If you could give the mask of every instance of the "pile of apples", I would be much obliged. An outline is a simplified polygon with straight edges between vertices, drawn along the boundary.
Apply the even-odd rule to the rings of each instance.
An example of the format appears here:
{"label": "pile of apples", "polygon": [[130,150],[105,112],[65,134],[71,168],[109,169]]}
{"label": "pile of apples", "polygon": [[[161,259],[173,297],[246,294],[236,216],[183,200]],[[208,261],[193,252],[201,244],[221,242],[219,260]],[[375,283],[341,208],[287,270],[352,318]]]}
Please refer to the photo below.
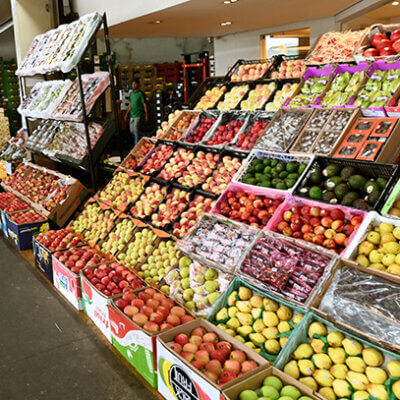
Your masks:
{"label": "pile of apples", "polygon": [[301,78],[306,70],[306,66],[303,59],[299,59],[297,60],[293,60],[283,61],[280,65],[278,71],[272,72],[271,77],[273,79],[282,79]]}
{"label": "pile of apples", "polygon": [[194,157],[194,153],[191,149],[179,148],[174,154],[158,175],[158,178],[168,181],[181,176],[183,172],[190,163]]}
{"label": "pile of apples", "polygon": [[260,228],[265,227],[278,208],[280,204],[282,204],[284,197],[270,198],[268,196],[251,194],[243,191],[231,190],[228,189],[224,194],[220,202],[215,210],[215,213],[220,214],[230,219]]}
{"label": "pile of apples", "polygon": [[191,164],[187,167],[182,176],[178,178],[178,183],[187,187],[193,187],[198,185],[202,183],[211,175],[213,170],[216,166],[220,159],[220,155],[210,152],[206,152],[201,150],[197,152],[197,153]]}
{"label": "pile of apples", "polygon": [[9,219],[17,224],[24,224],[42,221],[44,221],[47,219],[32,209],[28,209],[30,210],[22,211],[18,211],[12,214],[8,214]]}
{"label": "pile of apples", "polygon": [[67,248],[76,247],[84,244],[78,235],[65,229],[58,230],[53,230],[46,232],[41,233],[35,237],[35,240],[52,252],[55,251],[59,251]]}
{"label": "pile of apples", "polygon": [[163,138],[166,133],[171,126],[180,115],[182,112],[181,110],[177,110],[174,112],[169,114],[168,116],[168,120],[161,123],[161,128],[157,130],[156,134],[156,138]]}
{"label": "pile of apples", "polygon": [[218,101],[225,92],[226,91],[226,87],[225,86],[219,87],[216,86],[210,90],[207,90],[206,92],[201,98],[195,107],[194,110],[205,110],[215,108],[215,106]]}
{"label": "pile of apples", "polygon": [[130,214],[134,217],[137,217],[142,219],[151,215],[157,208],[164,198],[167,193],[167,186],[163,186],[157,183],[153,182],[148,186],[146,187],[144,192],[136,202],[130,210]]}
{"label": "pile of apples", "polygon": [[276,84],[277,83],[273,82],[268,84],[257,84],[255,89],[253,89],[250,91],[247,99],[242,101],[240,105],[241,110],[252,111],[257,110],[255,109],[260,109],[269,98],[273,92],[276,88]]}
{"label": "pile of apples", "polygon": [[140,263],[144,263],[149,255],[153,252],[154,248],[154,242],[157,238],[156,234],[152,230],[148,228],[138,229],[134,234],[133,239],[128,245],[124,252],[120,252],[117,257],[119,261],[123,262],[127,267],[133,267]]}
{"label": "pile of apples", "polygon": [[224,145],[229,143],[235,138],[237,134],[240,130],[245,121],[233,120],[224,125],[220,125],[217,130],[212,137],[207,141],[206,145],[212,146],[215,145]]}
{"label": "pile of apples", "polygon": [[174,338],[174,342],[168,346],[182,357],[195,368],[213,382],[222,385],[240,376],[257,368],[258,364],[254,361],[247,359],[246,353],[241,350],[234,349],[230,343],[226,341],[221,341],[216,333],[208,331],[202,327],[197,327],[188,335],[185,333],[180,333]]}
{"label": "pile of apples", "polygon": [[269,123],[268,121],[255,121],[248,132],[244,132],[239,134],[235,142],[234,147],[247,151],[252,149],[259,138],[267,127]]}
{"label": "pile of apples", "polygon": [[123,172],[118,172],[113,178],[105,188],[100,192],[98,196],[100,201],[107,202],[111,202],[114,208],[120,208],[124,209],[131,203],[137,200],[140,195],[144,189],[145,180],[141,176],[134,177],[130,177],[127,173]]}
{"label": "pile of apples", "polygon": [[17,189],[17,185],[19,185],[32,170],[33,169],[29,166],[22,164],[16,169],[12,175],[7,176],[2,179],[2,182],[15,189]]}
{"label": "pile of apples", "polygon": [[129,292],[123,294],[121,298],[115,301],[115,305],[128,317],[137,325],[147,332],[152,333],[156,333],[167,330],[185,323],[192,321],[194,318],[186,312],[184,308],[176,305],[173,300],[153,288],[147,288],[137,293]]}
{"label": "pile of apples", "polygon": [[161,170],[170,157],[172,156],[173,152],[173,147],[169,145],[163,144],[159,144],[155,149],[151,155],[146,161],[142,167],[141,170],[142,173],[150,175]]}
{"label": "pile of apples", "polygon": [[350,219],[346,218],[344,212],[339,208],[333,208],[329,209],[301,204],[293,204],[287,206],[283,211],[281,220],[276,227],[278,231],[287,236],[291,236],[297,239],[301,239],[324,247],[339,254],[348,244],[348,238],[360,227],[363,218],[360,214],[356,214]]}
{"label": "pile of apples", "polygon": [[400,30],[398,29],[390,33],[390,35],[384,32],[379,32],[374,34],[371,38],[371,43],[372,47],[369,48],[364,51],[363,56],[369,58],[369,57],[388,56],[392,56],[400,53]]}
{"label": "pile of apples", "polygon": [[217,120],[213,118],[203,118],[199,123],[191,132],[185,139],[184,142],[189,143],[197,143],[201,141]]}
{"label": "pile of apples", "polygon": [[133,222],[133,221],[128,218],[126,218],[119,222],[116,226],[114,230],[110,233],[106,241],[103,242],[101,246],[101,252],[104,254],[110,254],[114,256],[117,252],[123,250],[128,242],[129,243],[133,236],[133,232],[136,227]]}
{"label": "pile of apples", "polygon": [[23,210],[29,208],[29,205],[25,202],[21,200],[12,193],[7,192],[4,192],[0,193],[0,209],[6,212],[10,212]]}
{"label": "pile of apples", "polygon": [[226,188],[242,165],[242,160],[237,157],[224,156],[211,176],[207,178],[206,182],[202,184],[202,190],[215,194],[221,194]]}
{"label": "pile of apples", "polygon": [[154,147],[154,143],[149,140],[146,139],[142,139],[142,142],[137,144],[129,156],[120,166],[128,170],[134,170],[144,159]]}
{"label": "pile of apples", "polygon": [[224,99],[218,103],[217,108],[224,111],[231,110],[235,109],[236,107],[244,97],[247,93],[249,89],[249,87],[246,83],[245,85],[235,86],[231,89],[231,91],[226,93]]}
{"label": "pile of apples", "polygon": [[172,192],[167,195],[165,200],[159,207],[156,213],[152,214],[151,219],[151,224],[157,227],[164,227],[171,223],[173,223],[175,220],[185,208],[189,201],[190,192],[181,189],[173,188]]}
{"label": "pile of apples", "polygon": [[256,64],[248,64],[240,65],[238,69],[237,74],[232,74],[231,79],[232,82],[251,81],[257,80],[261,78],[265,73],[269,67],[269,63],[260,63]]}
{"label": "pile of apples", "polygon": [[87,268],[83,270],[83,273],[89,282],[99,291],[108,297],[120,294],[121,293],[128,293],[133,290],[142,288],[144,285],[142,280],[138,278],[136,274],[135,274],[123,265],[117,262],[104,262],[95,268]]}
{"label": "pile of apples", "polygon": [[180,119],[176,124],[175,127],[171,128],[171,129],[170,133],[164,138],[170,140],[175,141],[179,140],[183,135],[193,124],[196,120],[198,116],[198,114],[193,115],[185,112],[184,113]]}
{"label": "pile of apples", "polygon": [[180,238],[184,237],[190,228],[194,226],[205,212],[209,212],[215,204],[215,200],[206,197],[202,195],[196,195],[194,199],[190,203],[188,209],[182,213],[177,222],[173,226],[173,234]]}
{"label": "pile of apples", "polygon": [[102,259],[101,255],[91,248],[87,246],[84,247],[74,248],[64,251],[58,251],[54,253],[54,257],[60,261],[64,265],[74,273],[79,274],[80,270],[86,267],[94,266],[100,263]]}
{"label": "pile of apples", "polygon": [[68,196],[68,192],[71,186],[72,185],[66,185],[62,186],[57,186],[57,187],[54,192],[49,196],[51,196],[48,200],[41,203],[46,210],[50,211],[56,208],[57,206],[58,205],[63,203]]}

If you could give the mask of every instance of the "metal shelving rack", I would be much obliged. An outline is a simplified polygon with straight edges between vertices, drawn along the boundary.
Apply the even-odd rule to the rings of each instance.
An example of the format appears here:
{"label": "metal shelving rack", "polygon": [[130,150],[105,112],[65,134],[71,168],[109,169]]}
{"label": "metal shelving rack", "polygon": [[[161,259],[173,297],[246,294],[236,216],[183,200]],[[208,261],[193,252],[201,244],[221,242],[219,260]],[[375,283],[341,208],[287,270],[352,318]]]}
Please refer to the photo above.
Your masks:
{"label": "metal shelving rack", "polygon": [[[119,129],[119,119],[117,107],[117,101],[114,77],[115,75],[114,66],[112,62],[112,58],[106,13],[104,13],[102,17],[101,22],[88,41],[87,45],[80,60],[77,64],[74,69],[76,73],[79,86],[80,99],[82,107],[82,121],[76,123],[83,123],[85,127],[85,133],[88,150],[89,171],[77,164],[75,167],[90,173],[92,187],[95,193],[97,186],[96,181],[95,166],[96,160],[94,160],[90,139],[89,130],[89,117],[87,113],[82,82],[82,65],[84,61],[85,54],[90,50],[92,65],[96,49],[96,38],[99,31],[102,27],[106,48],[106,59],[108,67],[108,71],[110,76],[111,103],[112,107],[112,112],[114,116],[115,128],[114,134],[117,134],[119,142],[121,161],[123,154],[121,133]],[[26,97],[26,76],[19,76],[19,81],[21,90],[22,102]],[[28,118],[25,118],[28,135],[30,134],[29,123]],[[48,74],[52,74],[58,71],[54,71]],[[71,166],[74,165],[70,163],[67,165]],[[100,98],[104,96],[104,92],[103,94]],[[61,118],[59,121],[63,121]]]}

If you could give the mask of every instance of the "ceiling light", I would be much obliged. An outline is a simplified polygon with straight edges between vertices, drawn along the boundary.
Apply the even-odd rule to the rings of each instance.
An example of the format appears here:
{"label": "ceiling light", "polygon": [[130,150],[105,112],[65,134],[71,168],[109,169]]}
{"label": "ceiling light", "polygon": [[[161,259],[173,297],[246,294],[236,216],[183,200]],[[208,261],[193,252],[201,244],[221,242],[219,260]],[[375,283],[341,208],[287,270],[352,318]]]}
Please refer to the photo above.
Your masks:
{"label": "ceiling light", "polygon": [[399,5],[399,1],[394,1],[393,0],[392,5],[395,6]]}
{"label": "ceiling light", "polygon": [[232,24],[231,21],[225,21],[227,22],[223,22],[222,21],[221,26],[227,26]]}
{"label": "ceiling light", "polygon": [[156,20],[155,23],[157,24],[159,24],[163,21],[159,20]]}
{"label": "ceiling light", "polygon": [[223,3],[226,4],[230,4],[238,2],[238,0],[224,0]]}

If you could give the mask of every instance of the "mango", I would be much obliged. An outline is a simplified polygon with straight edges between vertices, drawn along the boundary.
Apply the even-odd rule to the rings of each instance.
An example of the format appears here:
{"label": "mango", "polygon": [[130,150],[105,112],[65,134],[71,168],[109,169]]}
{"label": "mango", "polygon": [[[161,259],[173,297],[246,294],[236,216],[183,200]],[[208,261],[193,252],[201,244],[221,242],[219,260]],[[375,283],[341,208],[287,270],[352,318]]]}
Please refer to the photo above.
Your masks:
{"label": "mango", "polygon": [[277,339],[278,337],[278,333],[279,333],[277,328],[275,327],[268,327],[264,329],[263,329],[262,333],[265,338],[268,339]]}
{"label": "mango", "polygon": [[313,349],[315,353],[323,353],[323,349],[325,345],[325,343],[320,339],[312,339],[311,342],[311,346]]}
{"label": "mango", "polygon": [[250,302],[248,301],[237,301],[236,304],[236,306],[240,312],[247,312],[247,313],[251,312],[252,308]]}
{"label": "mango", "polygon": [[355,391],[353,395],[353,400],[364,400],[368,399],[369,395],[369,393],[365,391]]}
{"label": "mango", "polygon": [[346,373],[348,372],[348,368],[347,365],[343,364],[334,364],[330,369],[330,371],[335,378],[338,379],[345,379],[346,377]]}
{"label": "mango", "polygon": [[242,343],[245,343],[245,339],[240,335],[236,335],[236,336],[233,337]]}
{"label": "mango", "polygon": [[275,312],[271,311],[264,311],[262,317],[264,323],[267,327],[271,327],[276,326],[279,324],[279,320]]}
{"label": "mango", "polygon": [[319,389],[318,392],[320,395],[329,400],[336,400],[336,396],[332,388],[330,387],[323,387]]}
{"label": "mango", "polygon": [[298,367],[302,375],[307,376],[312,376],[315,371],[314,363],[311,360],[307,359],[302,359],[298,361]]}
{"label": "mango", "polygon": [[364,361],[361,357],[352,356],[348,356],[350,357],[347,357],[345,362],[347,366],[348,366],[350,370],[355,372],[364,373],[366,368],[366,365]]}
{"label": "mango", "polygon": [[327,354],[321,353],[319,354],[315,354],[312,356],[312,360],[317,368],[320,369],[330,369],[332,365],[332,362],[330,358]]}
{"label": "mango", "polygon": [[293,314],[292,310],[288,307],[284,306],[280,306],[276,312],[276,313],[278,317],[281,321],[287,321],[291,319]]}
{"label": "mango", "polygon": [[352,392],[349,388],[349,383],[345,380],[339,379],[335,379],[333,383],[333,389],[337,397],[345,397],[350,396]]}
{"label": "mango", "polygon": [[237,295],[238,295],[237,291],[233,291],[228,297],[227,301],[227,305],[230,306],[234,306],[237,300]]}
{"label": "mango", "polygon": [[367,390],[370,395],[375,398],[381,400],[388,400],[388,394],[384,385],[368,384],[366,387]]}
{"label": "mango", "polygon": [[247,337],[249,334],[253,332],[253,328],[250,326],[240,326],[236,331],[237,333],[243,337]]}
{"label": "mango", "polygon": [[293,320],[292,320],[295,325],[298,325],[296,324],[300,323],[304,316],[303,314],[296,314],[293,318]]}
{"label": "mango", "polygon": [[235,330],[241,326],[240,322],[239,321],[236,317],[229,319],[226,324],[229,329],[231,329]]}
{"label": "mango", "polygon": [[256,348],[255,344],[252,342],[245,342],[244,344],[248,347],[253,350],[257,349]]}
{"label": "mango", "polygon": [[394,360],[392,361],[391,361],[387,364],[387,368],[391,377],[398,378],[400,378],[400,361]]}
{"label": "mango", "polygon": [[229,307],[228,310],[228,314],[230,318],[234,318],[239,311],[237,307],[233,306],[234,307]]}
{"label": "mango", "polygon": [[249,333],[249,338],[255,345],[259,347],[261,344],[265,342],[265,340],[264,336],[260,333],[251,333],[250,335]]}
{"label": "mango", "polygon": [[278,324],[277,328],[280,333],[282,333],[290,331],[292,328],[290,324],[286,321],[282,321]]}
{"label": "mango", "polygon": [[400,399],[400,380],[396,381],[392,386],[392,389],[393,393],[397,399]]}
{"label": "mango", "polygon": [[283,337],[279,338],[279,343],[282,349],[285,346],[289,338],[287,337]]}
{"label": "mango", "polygon": [[367,348],[362,351],[362,356],[364,360],[367,365],[373,367],[377,367],[382,365],[384,361],[384,358],[381,352],[375,349],[371,348]]}
{"label": "mango", "polygon": [[265,342],[265,347],[268,353],[273,354],[277,354],[280,352],[281,348],[281,347],[278,341],[274,339],[270,339]]}
{"label": "mango", "polygon": [[352,386],[355,390],[366,390],[366,388],[369,383],[368,378],[363,374],[351,371],[348,371],[346,375],[346,379]]}
{"label": "mango", "polygon": [[251,314],[254,319],[258,319],[261,316],[262,312],[262,308],[254,308],[251,310]]}
{"label": "mango", "polygon": [[321,386],[327,387],[331,387],[333,383],[334,379],[334,378],[330,372],[326,369],[317,369],[313,375],[313,376],[317,383]]}
{"label": "mango", "polygon": [[367,367],[365,373],[369,381],[374,384],[384,384],[388,377],[386,372],[384,369],[377,367]]}
{"label": "mango", "polygon": [[240,312],[239,311],[236,315],[236,317],[239,321],[241,325],[251,326],[253,323],[253,319],[250,313]]}
{"label": "mango", "polygon": [[363,349],[362,345],[357,341],[355,339],[345,338],[342,342],[342,344],[346,353],[350,356],[355,356],[360,355]]}
{"label": "mango", "polygon": [[302,359],[309,359],[313,354],[314,353],[312,348],[309,344],[305,343],[303,343],[298,346],[293,355],[295,359],[299,360]]}
{"label": "mango", "polygon": [[275,301],[271,299],[267,298],[263,298],[263,305],[265,310],[268,311],[277,311],[279,307],[279,304]]}
{"label": "mango", "polygon": [[216,322],[223,321],[225,321],[228,317],[228,311],[224,306],[216,315]]}
{"label": "mango", "polygon": [[252,307],[257,308],[261,308],[263,303],[263,301],[262,297],[258,295],[255,295],[250,298],[250,303]]}
{"label": "mango", "polygon": [[334,364],[344,364],[346,358],[346,354],[344,349],[340,347],[336,348],[330,347],[328,349],[328,354]]}
{"label": "mango", "polygon": [[262,320],[263,319],[257,319],[253,324],[252,326],[254,331],[257,333],[261,333],[266,327]]}
{"label": "mango", "polygon": [[241,286],[238,291],[238,295],[240,300],[244,301],[249,300],[252,296],[252,292],[249,288],[242,286]]}
{"label": "mango", "polygon": [[344,338],[344,336],[341,332],[337,331],[333,331],[327,335],[327,339],[329,346],[334,347],[340,347]]}
{"label": "mango", "polygon": [[318,389],[318,385],[314,379],[310,376],[305,376],[307,377],[300,378],[299,381],[304,384],[310,388],[314,391],[317,391]]}
{"label": "mango", "polygon": [[285,365],[283,371],[287,374],[295,379],[297,379],[300,377],[300,373],[297,362],[298,361],[292,360],[290,362]]}
{"label": "mango", "polygon": [[325,325],[324,325],[320,322],[314,322],[310,324],[308,331],[308,336],[313,339],[313,335],[316,334],[324,336],[326,336],[327,332]]}

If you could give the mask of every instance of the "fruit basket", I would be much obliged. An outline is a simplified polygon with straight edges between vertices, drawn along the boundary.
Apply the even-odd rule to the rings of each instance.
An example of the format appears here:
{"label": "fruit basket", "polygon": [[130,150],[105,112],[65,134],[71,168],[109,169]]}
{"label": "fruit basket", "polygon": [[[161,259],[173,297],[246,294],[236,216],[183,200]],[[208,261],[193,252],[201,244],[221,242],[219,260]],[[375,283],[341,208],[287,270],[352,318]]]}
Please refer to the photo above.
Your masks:
{"label": "fruit basket", "polygon": [[374,398],[385,399],[394,398],[393,391],[399,386],[394,386],[397,380],[399,359],[398,354],[385,349],[369,338],[362,336],[357,336],[353,331],[345,329],[313,313],[309,313],[304,319],[297,336],[288,342],[285,353],[280,359],[279,367],[286,373],[304,382],[310,368],[312,372],[315,391],[326,398],[331,395],[336,395],[340,398],[362,391]]}
{"label": "fruit basket", "polygon": [[249,225],[257,227],[261,229],[268,226],[268,222],[277,210],[283,203],[287,194],[280,192],[258,187],[251,187],[238,183],[231,182],[223,193],[218,199],[210,213],[216,215],[221,215],[229,219]]}
{"label": "fruit basket", "polygon": [[251,227],[225,218],[220,216],[205,213],[198,222],[178,244],[184,253],[188,254],[190,258],[197,261],[202,265],[209,265],[228,273],[233,273],[238,265],[240,265],[249,247],[256,239],[260,232],[257,228]]}
{"label": "fruit basket", "polygon": [[306,69],[306,66],[303,59],[299,58],[296,56],[278,55],[279,59],[277,63],[268,72],[268,77],[269,79],[289,81],[299,81]]}
{"label": "fruit basket", "polygon": [[[227,84],[224,78],[218,77],[209,77],[202,82],[196,89],[189,99],[188,102],[191,110],[196,110],[196,111],[215,108],[215,106],[226,89]],[[211,98],[211,92],[214,88],[219,91]]]}
{"label": "fruit basket", "polygon": [[186,143],[197,143],[201,142],[209,131],[217,123],[219,119],[221,114],[219,111],[214,110],[212,111],[202,111],[199,115],[195,123],[190,127],[186,133],[180,140],[181,142]]}
{"label": "fruit basket", "polygon": [[278,61],[277,57],[270,60],[264,59],[247,60],[243,59],[238,59],[234,65],[233,65],[225,76],[225,81],[237,82],[254,81],[262,79],[267,77],[269,71]]}
{"label": "fruit basket", "polygon": [[340,260],[335,266],[330,277],[324,283],[320,293],[316,297],[311,306],[312,311],[347,329],[351,329],[359,335],[367,335],[371,336],[384,347],[391,348],[398,353],[400,349],[400,318],[399,311],[400,287],[395,279],[383,274],[378,269],[366,268],[347,260]]}
{"label": "fruit basket", "polygon": [[161,138],[166,140],[177,141],[181,139],[196,121],[198,116],[199,116],[200,112],[199,110],[184,110],[173,122],[165,133]]}
{"label": "fruit basket", "polygon": [[273,116],[273,113],[264,111],[252,111],[249,115],[243,127],[238,133],[232,142],[226,146],[226,148],[235,150],[246,151],[251,151],[259,137],[260,137],[265,130],[271,120]]}
{"label": "fruit basket", "polygon": [[326,204],[316,201],[308,200],[293,196],[285,199],[285,203],[277,211],[269,223],[268,229],[273,232],[278,232],[284,235],[303,240],[324,247],[337,253],[343,256],[347,247],[355,240],[362,231],[361,227],[367,223],[366,216],[369,214],[364,211],[354,209],[338,205]]}
{"label": "fruit basket", "polygon": [[271,232],[264,231],[260,234],[247,253],[237,270],[239,276],[264,291],[273,292],[279,297],[287,299],[303,307],[310,305],[315,295],[319,292],[321,284],[330,274],[333,266],[337,260],[337,256],[326,249],[322,249],[311,243],[303,242]]}
{"label": "fruit basket", "polygon": [[369,162],[364,161],[344,160],[317,156],[307,173],[299,183],[294,194],[298,196],[309,198],[331,204],[340,204],[364,210],[380,210],[384,203],[389,192],[399,177],[399,171],[398,166],[392,164],[374,163],[373,169]]}
{"label": "fruit basket", "polygon": [[[253,149],[249,155],[244,161],[240,169],[234,178],[233,182],[242,184],[249,187],[259,186],[267,188],[270,190],[278,190],[292,193],[307,173],[314,159],[313,155],[297,155],[284,153],[270,152],[258,149]],[[272,182],[274,171],[276,171],[278,181],[274,186]],[[268,178],[271,177],[268,181],[260,178]],[[259,173],[262,176],[254,176]],[[285,174],[281,175],[283,171]],[[269,167],[267,171],[265,169]]]}
{"label": "fruit basket", "polygon": [[281,151],[284,152],[288,151],[292,144],[304,127],[313,112],[313,109],[294,109],[285,108],[278,110],[264,132],[256,142],[255,147],[265,150]]}
{"label": "fruit basket", "polygon": [[284,299],[279,298],[272,293],[268,293],[253,286],[240,278],[236,277],[220,297],[208,316],[207,320],[239,340],[238,335],[250,348],[260,350],[259,354],[272,363],[276,361],[291,335],[296,335],[301,320],[306,312],[305,308],[295,305]]}
{"label": "fruit basket", "polygon": [[399,246],[399,232],[400,220],[386,217],[380,215],[376,212],[370,212],[356,240],[349,246],[344,255],[344,258],[354,261],[367,268],[372,268],[381,272],[385,276],[395,279],[397,283],[400,283],[400,264],[395,261],[400,261],[396,252]]}
{"label": "fruit basket", "polygon": [[246,124],[249,117],[249,113],[244,111],[223,111],[217,121],[204,137],[200,143],[205,146],[209,146],[221,149],[225,146],[228,146],[244,128]]}

